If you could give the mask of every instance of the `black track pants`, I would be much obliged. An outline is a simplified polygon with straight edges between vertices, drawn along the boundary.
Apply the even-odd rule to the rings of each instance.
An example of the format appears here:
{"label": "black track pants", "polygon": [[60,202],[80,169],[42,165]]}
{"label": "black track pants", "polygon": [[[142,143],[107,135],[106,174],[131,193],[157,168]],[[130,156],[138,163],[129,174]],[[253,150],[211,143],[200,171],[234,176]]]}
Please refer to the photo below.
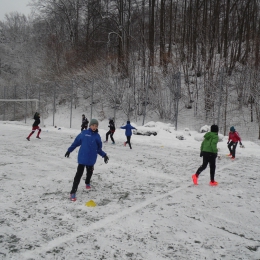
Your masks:
{"label": "black track pants", "polygon": [[196,173],[199,175],[203,170],[205,170],[208,164],[210,165],[210,177],[211,181],[215,181],[214,180],[216,165],[216,160],[217,154],[212,153],[208,153],[204,152],[203,157],[203,163],[198,169]]}
{"label": "black track pants", "polygon": [[130,149],[132,149],[130,139],[131,141],[131,136],[126,136],[127,138],[126,144],[129,144]]}
{"label": "black track pants", "polygon": [[228,148],[230,152],[231,155],[232,153],[232,157],[235,157],[236,149],[238,142],[234,142],[232,141],[228,144]]}
{"label": "black track pants", "polygon": [[72,189],[70,193],[76,193],[82,176],[84,171],[85,166],[87,171],[86,174],[86,179],[85,184],[90,184],[90,181],[93,173],[94,167],[95,166],[87,166],[80,164],[78,164],[76,175],[75,175],[73,184]]}
{"label": "black track pants", "polygon": [[109,130],[106,134],[106,141],[108,141],[108,137],[110,134],[111,141],[114,142],[114,137],[113,139],[114,132],[112,132]]}

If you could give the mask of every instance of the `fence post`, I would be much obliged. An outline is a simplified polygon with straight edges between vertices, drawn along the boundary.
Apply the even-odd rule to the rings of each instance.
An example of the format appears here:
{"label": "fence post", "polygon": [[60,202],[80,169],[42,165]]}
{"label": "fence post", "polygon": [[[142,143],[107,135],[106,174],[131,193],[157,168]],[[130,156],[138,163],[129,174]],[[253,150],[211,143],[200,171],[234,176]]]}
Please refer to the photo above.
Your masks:
{"label": "fence post", "polygon": [[91,114],[90,121],[92,119],[93,105],[93,99],[94,85],[94,78],[92,84],[91,98]]}
{"label": "fence post", "polygon": [[[15,116],[16,106],[16,102],[14,102],[14,112],[13,119],[15,122]],[[16,85],[14,85],[14,99],[16,99]]]}
{"label": "fence post", "polygon": [[54,92],[53,107],[53,127],[55,123],[54,124],[55,120],[55,110],[56,96],[56,81],[54,84]]}
{"label": "fence post", "polygon": [[[3,118],[4,116],[3,121],[5,121],[5,110],[6,106],[5,103],[6,105],[5,101],[3,105],[4,108],[3,111],[4,109]],[[4,100],[6,97],[6,88],[4,85]]]}
{"label": "fence post", "polygon": [[145,99],[145,103],[143,117],[143,121],[142,125],[144,125],[146,114],[147,99],[148,97],[148,90],[150,83],[150,64],[148,67],[147,80],[145,86],[146,84]]}
{"label": "fence post", "polygon": [[115,96],[114,111],[114,123],[115,125],[116,116],[116,112],[117,102],[116,104],[117,98],[117,91],[118,77],[116,77],[116,87]]}
{"label": "fence post", "polygon": [[[25,112],[25,123],[26,125],[27,113],[27,103],[26,101]],[[27,98],[27,84],[26,86],[26,100]]]}
{"label": "fence post", "polygon": [[221,68],[220,72],[219,87],[219,95],[218,110],[217,120],[217,124],[219,127],[220,115],[220,111],[222,100],[222,93],[223,77],[223,68]]}
{"label": "fence post", "polygon": [[72,125],[72,113],[73,99],[74,86],[74,82],[72,78],[72,87],[71,100],[70,115],[70,129]]}

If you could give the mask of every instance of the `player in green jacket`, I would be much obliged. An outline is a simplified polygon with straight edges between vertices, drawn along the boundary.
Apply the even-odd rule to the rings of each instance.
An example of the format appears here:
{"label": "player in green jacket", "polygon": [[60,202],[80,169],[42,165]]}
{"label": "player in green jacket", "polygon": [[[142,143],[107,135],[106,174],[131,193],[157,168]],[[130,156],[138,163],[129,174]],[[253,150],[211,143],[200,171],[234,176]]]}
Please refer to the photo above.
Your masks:
{"label": "player in green jacket", "polygon": [[203,163],[198,169],[196,173],[197,174],[192,175],[193,183],[198,186],[198,178],[201,172],[206,169],[206,168],[209,163],[210,167],[210,181],[209,186],[215,186],[219,183],[214,180],[216,165],[217,152],[218,152],[217,148],[218,138],[218,130],[219,130],[217,125],[212,125],[211,128],[211,132],[209,132],[204,135],[204,139],[201,145],[201,150],[200,157],[203,157]]}

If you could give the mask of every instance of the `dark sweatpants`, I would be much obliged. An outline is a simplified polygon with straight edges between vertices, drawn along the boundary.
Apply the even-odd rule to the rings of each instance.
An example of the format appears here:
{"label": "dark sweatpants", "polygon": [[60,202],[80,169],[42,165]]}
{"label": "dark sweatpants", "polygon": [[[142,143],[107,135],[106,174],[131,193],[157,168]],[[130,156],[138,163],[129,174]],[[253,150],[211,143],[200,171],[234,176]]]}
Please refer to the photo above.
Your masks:
{"label": "dark sweatpants", "polygon": [[131,141],[131,136],[126,136],[127,138],[126,144],[129,144],[130,149],[132,149],[130,139]]}
{"label": "dark sweatpants", "polygon": [[113,133],[110,129],[106,134],[106,141],[108,141],[108,137],[110,134],[111,141],[114,142],[114,138],[113,137],[114,131]]}
{"label": "dark sweatpants", "polygon": [[196,173],[197,174],[199,175],[203,170],[205,170],[209,162],[210,168],[210,177],[211,181],[215,181],[214,180],[216,165],[216,160],[217,154],[212,153],[208,152],[203,152],[203,163],[198,169]]}
{"label": "dark sweatpants", "polygon": [[76,175],[75,175],[73,184],[72,189],[70,193],[70,194],[75,193],[77,192],[78,186],[79,184],[84,171],[85,166],[87,170],[86,174],[86,177],[85,184],[90,184],[90,181],[93,173],[94,167],[95,166],[87,166],[80,164],[78,164]]}
{"label": "dark sweatpants", "polygon": [[228,148],[230,152],[231,155],[232,153],[232,157],[236,157],[235,156],[236,149],[238,142],[234,142],[232,141],[228,144]]}

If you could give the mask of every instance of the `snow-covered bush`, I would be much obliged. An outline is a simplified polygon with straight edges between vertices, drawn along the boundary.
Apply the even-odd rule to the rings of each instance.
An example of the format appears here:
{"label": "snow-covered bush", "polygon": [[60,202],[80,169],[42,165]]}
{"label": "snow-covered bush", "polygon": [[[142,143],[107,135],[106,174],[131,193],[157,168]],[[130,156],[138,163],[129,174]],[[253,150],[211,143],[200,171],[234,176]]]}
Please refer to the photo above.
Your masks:
{"label": "snow-covered bush", "polygon": [[205,133],[210,131],[210,126],[206,125],[205,125],[201,127],[199,132],[201,133]]}
{"label": "snow-covered bush", "polygon": [[151,128],[147,129],[146,130],[144,126],[138,126],[138,129],[137,130],[133,130],[133,134],[138,135],[143,135],[148,136],[152,135],[156,136],[158,131],[158,129]]}
{"label": "snow-covered bush", "polygon": [[177,137],[176,138],[180,140],[185,140],[185,137],[183,135],[179,134],[175,136]]}
{"label": "snow-covered bush", "polygon": [[[200,133],[194,136],[194,138],[195,140],[200,142],[204,140],[204,137],[205,133]],[[218,134],[219,142],[222,142],[224,137],[224,135],[220,134]]]}

